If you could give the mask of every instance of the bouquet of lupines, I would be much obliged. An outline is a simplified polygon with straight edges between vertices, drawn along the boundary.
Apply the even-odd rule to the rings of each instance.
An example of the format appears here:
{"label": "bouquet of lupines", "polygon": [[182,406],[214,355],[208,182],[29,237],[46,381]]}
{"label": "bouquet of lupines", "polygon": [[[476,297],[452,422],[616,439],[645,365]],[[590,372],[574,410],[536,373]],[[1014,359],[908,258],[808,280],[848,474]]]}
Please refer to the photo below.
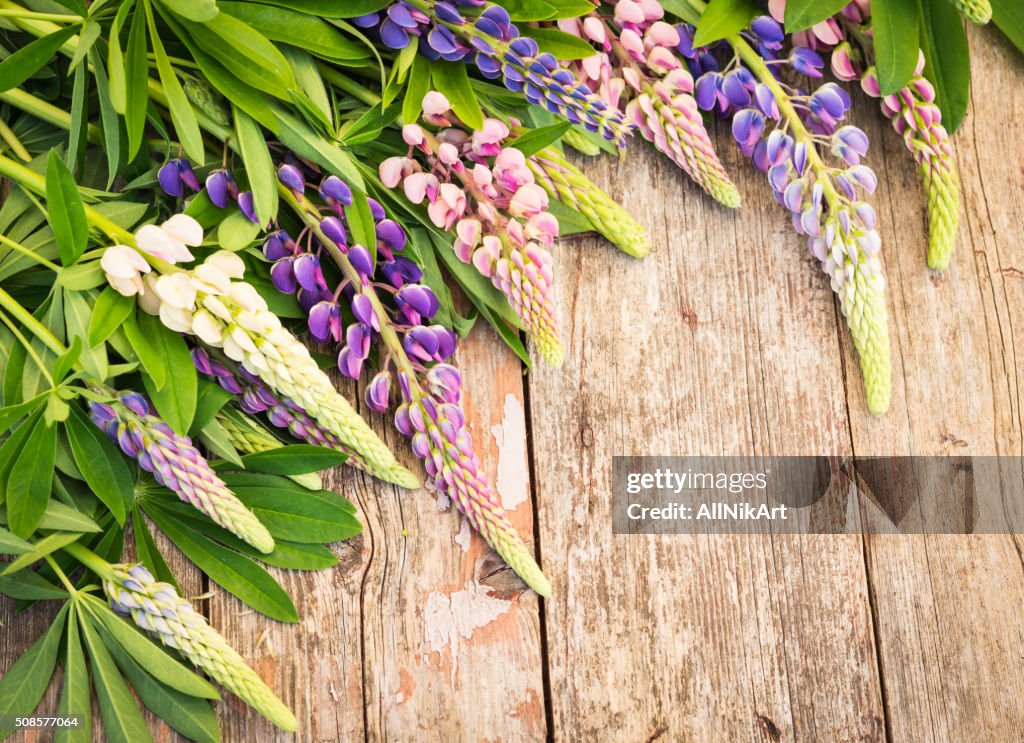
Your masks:
{"label": "bouquet of lupines", "polygon": [[[889,403],[889,349],[876,214],[866,200],[875,185],[864,134],[845,120],[857,92],[820,79],[826,72],[877,99],[917,162],[928,197],[930,267],[948,266],[956,239],[960,199],[950,140],[967,107],[967,47],[960,14],[1024,41],[1024,17],[982,0],[923,0],[916,23],[892,23],[893,0],[857,0],[844,7],[815,0],[771,0],[762,8],[729,0],[610,0],[588,4],[427,0],[367,3],[230,3],[147,0],[59,4],[68,10],[3,0],[0,27],[0,172],[6,197],[0,215],[0,552],[10,556],[0,588],[20,608],[42,600],[58,605],[51,626],[0,679],[0,714],[29,712],[39,704],[58,659],[63,668],[60,713],[90,711],[93,690],[108,739],[149,740],[140,702],[189,739],[217,741],[215,681],[287,731],[300,725],[281,700],[185,597],[161,551],[171,543],[208,579],[272,621],[298,622],[298,608],[266,567],[327,570],[339,561],[327,545],[359,533],[354,505],[323,489],[317,471],[340,465],[404,488],[420,485],[331,382],[330,369],[359,382],[369,411],[390,415],[424,468],[429,487],[448,497],[490,546],[540,595],[552,590],[529,546],[513,529],[471,441],[455,349],[478,317],[529,366],[525,342],[555,367],[563,357],[552,256],[560,238],[592,229],[637,258],[652,248],[640,224],[587,177],[587,168],[562,149],[618,153],[636,132],[725,206],[738,207],[741,197],[718,158],[708,125],[715,116],[728,119],[732,137],[770,184],[837,294],[864,371],[868,409],[881,414]],[[471,315],[457,312],[452,291],[466,295]]]}

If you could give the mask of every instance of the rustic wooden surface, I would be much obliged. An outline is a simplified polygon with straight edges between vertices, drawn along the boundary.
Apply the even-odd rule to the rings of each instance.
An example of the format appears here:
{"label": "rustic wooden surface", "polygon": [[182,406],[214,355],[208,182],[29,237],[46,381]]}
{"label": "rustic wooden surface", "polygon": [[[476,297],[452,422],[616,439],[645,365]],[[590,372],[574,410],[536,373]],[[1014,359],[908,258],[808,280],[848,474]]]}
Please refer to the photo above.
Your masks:
{"label": "rustic wooden surface", "polygon": [[[367,528],[361,537],[336,547],[342,565],[320,575],[278,573],[304,615],[300,626],[268,623],[216,589],[204,603],[212,620],[296,710],[301,731],[294,738],[276,732],[235,700],[219,705],[226,742],[243,741],[749,741],[1012,741],[1024,726],[1024,540],[1018,537],[612,536],[610,522],[610,466],[615,454],[1024,454],[1019,343],[1024,347],[1024,63],[995,32],[971,29],[975,82],[971,111],[956,141],[965,208],[955,266],[940,277],[924,268],[924,201],[903,144],[869,104],[858,102],[856,120],[872,137],[893,340],[894,394],[891,412],[880,420],[866,414],[859,374],[831,292],[758,177],[718,130],[721,153],[749,205],[736,213],[717,207],[663,161],[634,144],[627,162],[589,161],[587,173],[634,211],[653,236],[655,251],[646,262],[632,261],[591,236],[568,240],[555,251],[568,361],[559,372],[538,367],[525,378],[518,361],[480,328],[461,349],[474,441],[519,529],[532,537],[555,594],[543,603],[520,586],[451,509],[429,492],[401,493],[348,472],[332,474],[330,484],[356,501]],[[45,606],[17,617],[0,604],[0,668],[6,668],[50,620]],[[171,550],[172,563],[194,595],[211,589]],[[158,741],[178,740],[157,724]],[[53,688],[41,709],[57,708]]]}

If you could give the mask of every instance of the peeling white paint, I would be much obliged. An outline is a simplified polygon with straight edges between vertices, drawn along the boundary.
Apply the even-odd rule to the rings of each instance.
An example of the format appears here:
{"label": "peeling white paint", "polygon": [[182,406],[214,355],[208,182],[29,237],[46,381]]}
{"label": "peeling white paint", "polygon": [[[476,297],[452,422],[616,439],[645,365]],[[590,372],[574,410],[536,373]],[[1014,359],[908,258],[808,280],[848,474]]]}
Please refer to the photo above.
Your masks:
{"label": "peeling white paint", "polygon": [[527,500],[529,495],[528,463],[525,412],[522,404],[514,394],[508,393],[504,400],[502,424],[492,426],[491,431],[499,450],[496,486],[503,507],[507,510],[511,510]]}
{"label": "peeling white paint", "polygon": [[468,641],[476,630],[487,625],[509,610],[512,604],[509,600],[488,596],[486,588],[479,585],[476,581],[470,580],[465,585],[465,589],[448,594],[433,591],[428,597],[423,609],[425,638],[432,652],[443,653],[447,646],[451,654],[451,682],[454,689],[459,649],[464,641]]}
{"label": "peeling white paint", "polygon": [[468,520],[464,516],[461,520],[461,525],[459,531],[454,538],[454,542],[460,546],[465,553],[469,551],[471,536],[470,526]]}

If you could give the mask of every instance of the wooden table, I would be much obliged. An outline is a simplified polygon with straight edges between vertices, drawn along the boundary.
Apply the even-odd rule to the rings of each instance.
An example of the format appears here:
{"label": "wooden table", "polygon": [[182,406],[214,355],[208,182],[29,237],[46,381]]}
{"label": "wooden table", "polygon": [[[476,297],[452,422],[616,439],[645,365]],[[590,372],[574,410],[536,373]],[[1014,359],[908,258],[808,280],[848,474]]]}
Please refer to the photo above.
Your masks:
{"label": "wooden table", "polygon": [[[925,202],[904,144],[869,102],[857,97],[855,121],[872,136],[893,345],[894,394],[891,412],[879,420],[868,415],[852,346],[827,283],[757,175],[718,127],[716,142],[747,203],[735,213],[713,204],[669,164],[636,142],[623,162],[587,162],[587,170],[650,229],[656,249],[643,263],[624,257],[596,238],[569,239],[555,250],[567,362],[560,371],[537,367],[529,376],[489,331],[478,327],[460,351],[474,441],[518,527],[532,537],[555,593],[546,602],[527,592],[456,515],[427,492],[403,493],[342,471],[330,483],[357,503],[367,528],[361,537],[336,547],[342,564],[329,572],[299,575],[276,571],[303,613],[300,626],[270,623],[213,587],[208,615],[298,713],[301,741],[696,741],[1019,741],[1024,724],[1024,542],[1018,537],[712,536],[612,536],[610,521],[610,466],[615,454],[1024,454],[1021,346],[1024,350],[1024,63],[1007,42],[991,30],[971,30],[975,85],[971,111],[955,141],[965,210],[954,266],[941,277],[925,269]],[[232,698],[219,705],[226,742],[290,740]],[[3,603],[0,666],[6,668],[50,618],[40,607],[16,619]],[[209,588],[178,555],[174,565],[192,596]],[[413,460],[397,433],[377,420],[388,441]],[[56,710],[57,690],[52,688],[42,709]],[[158,740],[174,739],[161,725]]]}

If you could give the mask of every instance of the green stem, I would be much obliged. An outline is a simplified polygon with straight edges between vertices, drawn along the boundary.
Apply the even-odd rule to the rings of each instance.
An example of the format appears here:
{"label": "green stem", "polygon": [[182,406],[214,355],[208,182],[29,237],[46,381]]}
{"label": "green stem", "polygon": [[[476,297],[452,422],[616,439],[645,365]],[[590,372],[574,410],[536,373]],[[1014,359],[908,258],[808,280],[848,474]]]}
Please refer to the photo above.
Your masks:
{"label": "green stem", "polygon": [[13,4],[4,3],[4,8],[0,10],[0,18],[6,17],[9,18],[40,21],[62,23],[79,23],[83,20],[80,16],[55,14],[35,12],[15,6],[11,7]]}
{"label": "green stem", "polygon": [[[14,88],[0,92],[0,101],[6,102],[18,109],[30,114],[43,121],[66,130],[70,130],[72,125],[71,117],[69,113],[18,88]],[[89,124],[87,128],[87,136],[90,142],[97,144],[102,142],[102,134],[100,128],[93,124]]]}
{"label": "green stem", "polygon": [[0,137],[11,149],[14,154],[20,159],[25,162],[31,162],[31,156],[5,120],[0,119]]}
{"label": "green stem", "polygon": [[373,93],[355,81],[333,68],[320,64],[318,69],[325,80],[345,92],[360,100],[368,105],[372,106],[381,102],[382,98]]}
{"label": "green stem", "polygon": [[0,233],[0,245],[4,245],[23,254],[57,273],[61,270],[60,266],[44,258],[33,251],[14,241]]}
{"label": "green stem", "polygon": [[64,572],[60,567],[56,560],[53,559],[52,555],[46,555],[44,558],[47,563],[58,577],[66,589],[73,597],[77,597],[79,592],[70,581]]}
{"label": "green stem", "polygon": [[79,562],[87,567],[102,578],[109,579],[113,577],[113,573],[110,564],[78,542],[72,542],[62,548],[64,552],[72,556]]}

